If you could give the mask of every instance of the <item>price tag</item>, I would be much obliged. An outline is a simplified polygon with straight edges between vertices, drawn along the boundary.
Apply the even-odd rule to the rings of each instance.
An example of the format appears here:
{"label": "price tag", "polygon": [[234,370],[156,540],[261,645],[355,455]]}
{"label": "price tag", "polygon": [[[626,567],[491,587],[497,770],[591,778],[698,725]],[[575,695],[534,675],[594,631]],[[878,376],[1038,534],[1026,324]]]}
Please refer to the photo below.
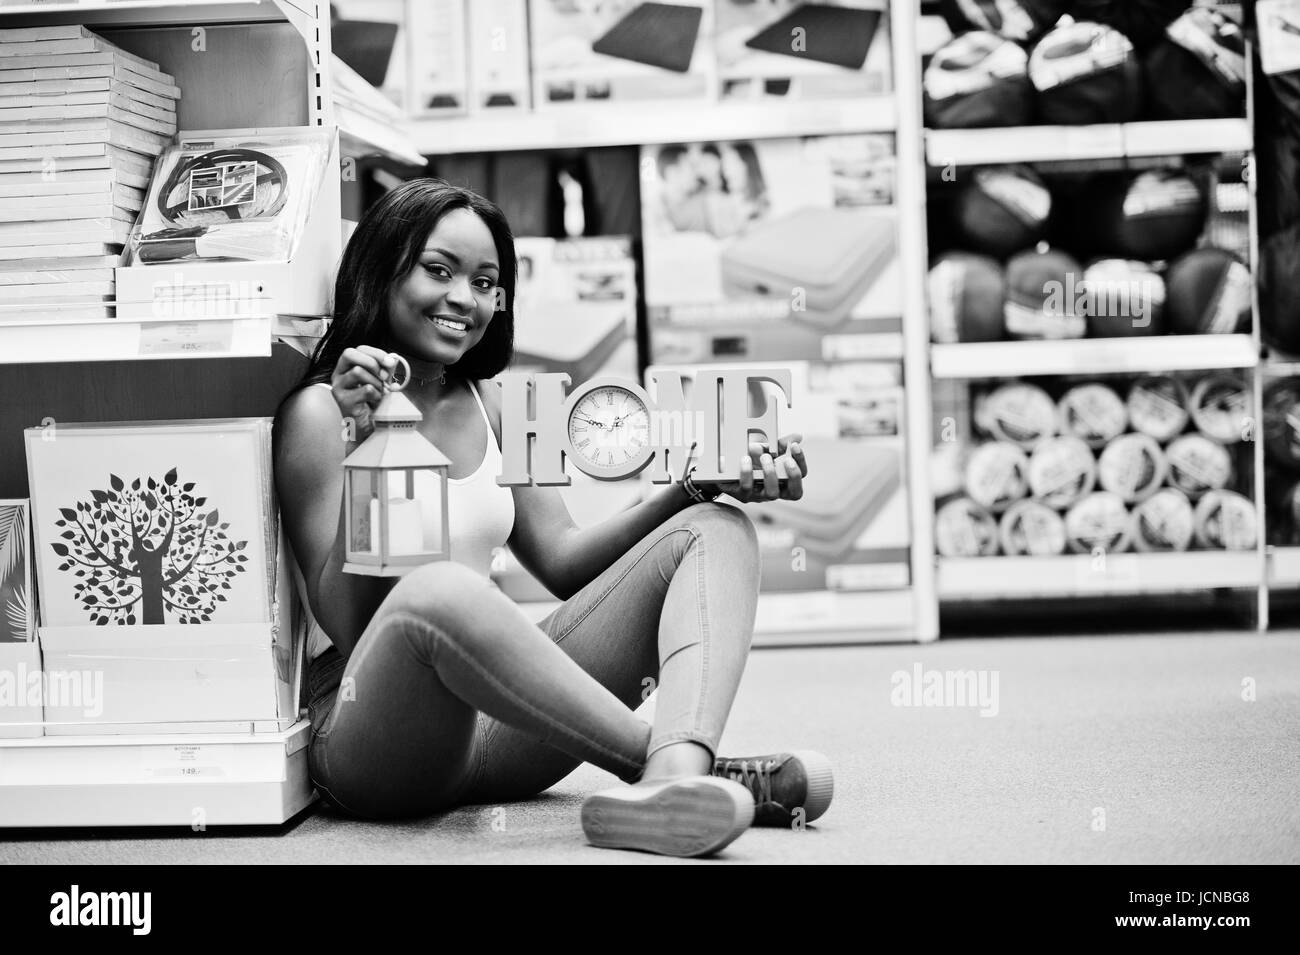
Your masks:
{"label": "price tag", "polygon": [[827,568],[826,575],[826,585],[829,590],[843,591],[904,589],[909,585],[909,572],[907,564],[897,563],[885,564],[852,564],[834,565]]}
{"label": "price tag", "polygon": [[1075,590],[1139,589],[1142,581],[1137,555],[1131,554],[1110,554],[1098,551],[1091,554],[1080,555],[1074,559],[1074,576]]}
{"label": "price tag", "polygon": [[903,355],[902,334],[892,333],[882,334],[855,334],[825,335],[822,340],[822,359],[826,361],[875,359],[901,359]]}
{"label": "price tag", "polygon": [[225,778],[232,775],[234,760],[234,747],[228,744],[180,744],[166,747],[144,747],[142,754],[143,770],[146,777],[162,779],[204,779]]}
{"label": "price tag", "polygon": [[173,355],[179,357],[225,354],[231,352],[233,336],[233,322],[221,321],[203,321],[199,322],[149,323],[142,325],[139,350],[141,356]]}

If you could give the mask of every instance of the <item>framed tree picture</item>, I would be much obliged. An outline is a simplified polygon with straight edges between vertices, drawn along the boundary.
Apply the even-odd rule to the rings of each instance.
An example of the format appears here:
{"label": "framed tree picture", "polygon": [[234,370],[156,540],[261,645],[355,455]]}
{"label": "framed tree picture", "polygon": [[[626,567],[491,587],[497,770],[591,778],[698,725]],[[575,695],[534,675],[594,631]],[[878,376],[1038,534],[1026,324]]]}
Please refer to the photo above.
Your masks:
{"label": "framed tree picture", "polygon": [[259,418],[129,424],[59,425],[26,431],[41,626],[134,626],[256,623],[270,620],[271,557],[275,530],[269,454],[270,420]]}
{"label": "framed tree picture", "polygon": [[0,500],[0,644],[26,643],[34,639],[34,596],[31,579],[29,506],[27,500]]}

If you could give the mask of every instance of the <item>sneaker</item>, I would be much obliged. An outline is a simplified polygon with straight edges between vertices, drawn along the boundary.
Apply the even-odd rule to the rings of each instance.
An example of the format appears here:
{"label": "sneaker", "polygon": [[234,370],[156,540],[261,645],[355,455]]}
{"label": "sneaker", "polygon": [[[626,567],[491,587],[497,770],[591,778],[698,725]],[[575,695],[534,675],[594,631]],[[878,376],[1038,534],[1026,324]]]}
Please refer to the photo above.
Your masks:
{"label": "sneaker", "polygon": [[741,784],[751,793],[755,806],[754,825],[791,827],[796,818],[796,810],[803,809],[802,822],[812,822],[824,814],[831,802],[833,794],[833,774],[829,760],[820,753],[812,751],[797,751],[787,753],[741,758],[717,758],[712,775],[729,779]]}
{"label": "sneaker", "polygon": [[738,784],[711,776],[690,776],[659,782],[645,782],[593,794],[582,803],[581,818],[584,834],[592,845],[604,848],[632,849],[673,856],[690,857],[710,855],[728,845],[751,825],[755,811],[753,799],[748,790]]}

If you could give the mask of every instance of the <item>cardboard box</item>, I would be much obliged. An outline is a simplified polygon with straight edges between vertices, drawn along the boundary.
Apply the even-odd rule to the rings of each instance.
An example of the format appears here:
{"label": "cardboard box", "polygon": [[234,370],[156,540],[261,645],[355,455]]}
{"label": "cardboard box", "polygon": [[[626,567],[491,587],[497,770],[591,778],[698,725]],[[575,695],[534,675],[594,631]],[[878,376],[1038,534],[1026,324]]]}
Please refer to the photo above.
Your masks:
{"label": "cardboard box", "polygon": [[514,360],[510,371],[563,372],[570,374],[573,387],[601,373],[635,379],[637,374],[635,347],[637,290],[630,238],[620,236],[565,239],[521,237],[514,240],[519,261],[519,281],[517,290]]}
{"label": "cardboard box", "polygon": [[713,0],[670,0],[661,3],[618,0],[596,4],[575,3],[571,0],[529,0],[534,108],[564,107],[583,102],[695,99],[710,100],[716,96],[716,74],[713,46]]}
{"label": "cardboard box", "polygon": [[466,0],[408,0],[405,20],[406,56],[408,75],[408,111],[415,116],[449,116],[466,114],[469,102],[468,27]]}
{"label": "cardboard box", "polygon": [[720,94],[726,99],[792,99],[809,100],[876,95],[889,92],[892,87],[892,62],[888,7],[886,0],[849,0],[845,2],[809,4],[796,0],[774,0],[758,3],[748,0],[717,0],[717,32],[716,41]]}
{"label": "cardboard box", "polygon": [[529,45],[527,15],[527,0],[476,0],[468,5],[469,83],[471,112],[497,113],[514,110],[527,110],[531,105],[531,80],[529,68]]}
{"label": "cardboard box", "polygon": [[651,361],[667,364],[735,360],[810,360],[897,356],[901,329],[902,293],[896,239],[893,136],[863,135],[643,147],[642,176],[645,278]]}
{"label": "cardboard box", "polygon": [[[759,535],[763,593],[834,590],[854,591],[902,589],[910,585],[909,555],[910,535],[906,473],[901,368],[897,363],[873,362],[817,363],[791,362],[792,384],[790,409],[769,384],[752,388],[750,413],[761,412],[760,402],[777,402],[779,433],[801,433],[810,475],[801,500],[743,504]],[[686,379],[704,368],[671,367]],[[647,376],[662,366],[654,365],[647,372]]]}

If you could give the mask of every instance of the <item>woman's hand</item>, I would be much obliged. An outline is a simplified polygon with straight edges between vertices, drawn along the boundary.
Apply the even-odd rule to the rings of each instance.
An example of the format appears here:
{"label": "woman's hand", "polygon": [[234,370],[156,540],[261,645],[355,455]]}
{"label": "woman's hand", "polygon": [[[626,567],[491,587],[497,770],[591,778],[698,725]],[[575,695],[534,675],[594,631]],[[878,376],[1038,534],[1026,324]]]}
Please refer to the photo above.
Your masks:
{"label": "woman's hand", "polygon": [[385,383],[391,378],[397,362],[393,355],[373,346],[363,345],[343,351],[331,377],[331,388],[333,396],[345,421],[350,420],[355,423],[355,438],[360,442],[371,429],[371,413],[385,394]]}
{"label": "woman's hand", "polygon": [[[734,482],[719,482],[711,485],[742,503],[782,499],[797,500],[802,497],[802,481],[807,473],[807,463],[801,446],[802,434],[795,433],[779,437],[775,457],[769,448],[757,443],[749,444],[749,455],[741,460],[738,480]],[[753,473],[761,469],[761,477],[756,479]],[[785,484],[780,483],[780,478],[785,478]]]}

